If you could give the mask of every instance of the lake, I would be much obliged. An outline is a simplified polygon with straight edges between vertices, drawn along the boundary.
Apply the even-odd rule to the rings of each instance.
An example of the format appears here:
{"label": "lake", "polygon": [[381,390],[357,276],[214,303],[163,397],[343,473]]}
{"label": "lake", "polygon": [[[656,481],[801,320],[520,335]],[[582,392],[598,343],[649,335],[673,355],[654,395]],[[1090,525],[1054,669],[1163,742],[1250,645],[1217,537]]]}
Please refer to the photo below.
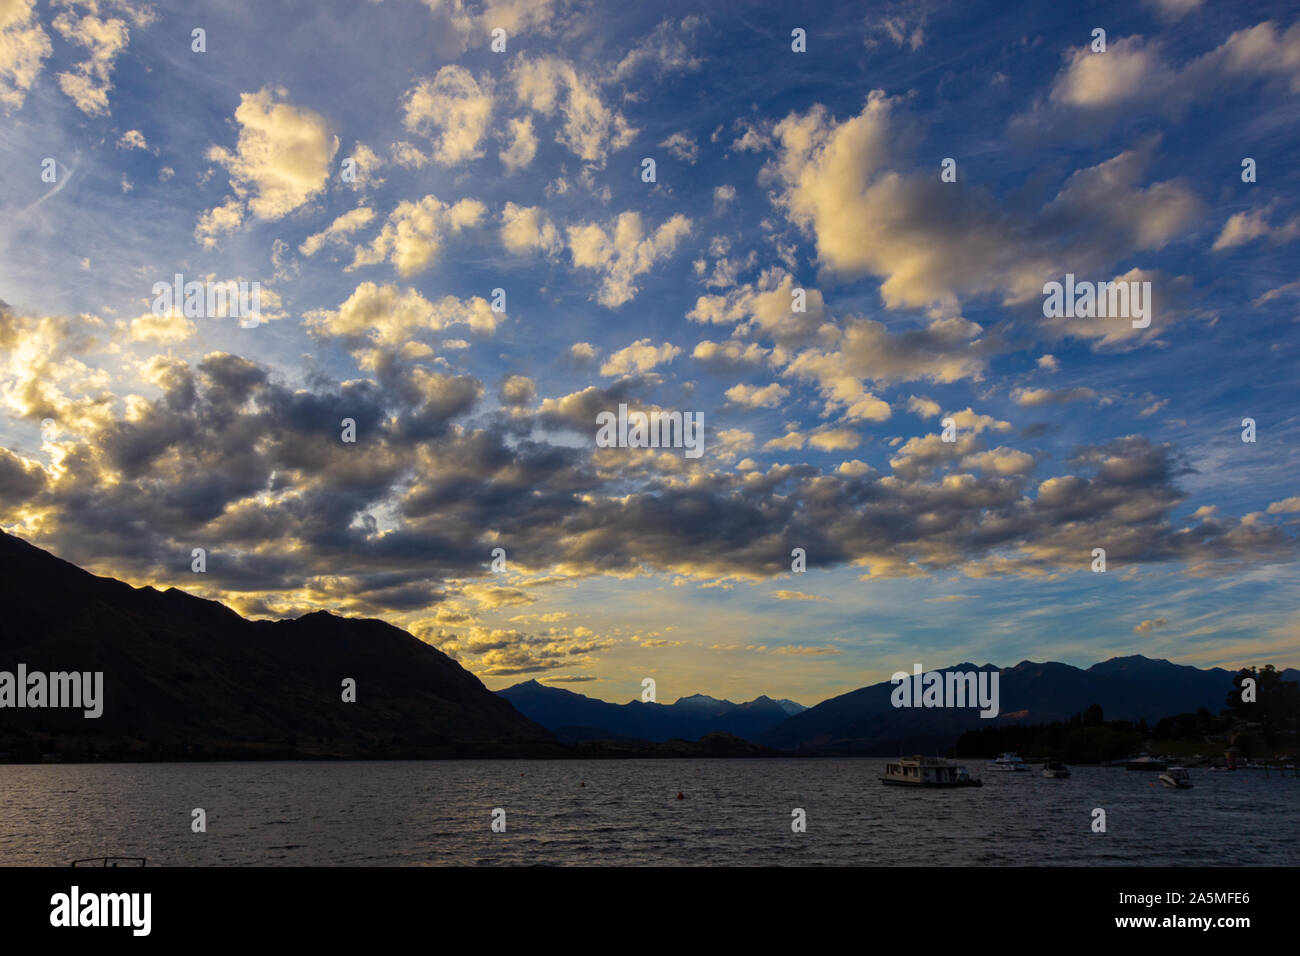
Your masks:
{"label": "lake", "polygon": [[[939,791],[883,786],[884,759],[666,760],[576,761],[272,762],[173,764],[0,765],[0,862],[9,865],[65,865],[74,859],[111,855],[147,857],[149,865],[919,865],[1300,865],[1300,780],[1252,771],[1221,773],[1192,770],[1194,789],[1173,791],[1158,785],[1155,774],[1076,766],[1069,780],[1047,780],[1038,773],[996,773],[977,760],[966,764],[984,788]],[[191,833],[191,810],[206,810],[207,833]],[[791,832],[791,810],[807,811],[807,832]],[[1106,810],[1107,833],[1092,833],[1093,808]],[[505,810],[506,833],[491,832],[493,808]]]}

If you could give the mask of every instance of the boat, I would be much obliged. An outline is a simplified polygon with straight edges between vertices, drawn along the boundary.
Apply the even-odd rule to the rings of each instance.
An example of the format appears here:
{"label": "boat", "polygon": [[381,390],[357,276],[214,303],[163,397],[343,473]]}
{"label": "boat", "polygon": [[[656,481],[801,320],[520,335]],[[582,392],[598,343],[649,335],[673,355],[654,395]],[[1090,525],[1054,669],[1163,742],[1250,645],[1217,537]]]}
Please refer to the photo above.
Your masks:
{"label": "boat", "polygon": [[899,758],[886,764],[885,775],[879,779],[884,784],[939,788],[974,787],[982,786],[982,781],[971,777],[964,766],[938,757],[917,756]]}
{"label": "boat", "polygon": [[1167,767],[1166,763],[1155,757],[1143,754],[1135,758],[1128,760],[1125,765],[1126,769],[1132,771],[1164,771]]}
{"label": "boat", "polygon": [[1023,760],[1015,752],[1005,752],[995,759],[991,764],[993,769],[1004,772],[1025,771],[1029,769]]}
{"label": "boat", "polygon": [[1052,779],[1065,779],[1071,776],[1070,770],[1064,764],[1057,762],[1048,762],[1043,765],[1042,776]]}
{"label": "boat", "polygon": [[1185,789],[1193,786],[1187,769],[1180,767],[1170,767],[1159,775],[1159,781],[1167,788]]}

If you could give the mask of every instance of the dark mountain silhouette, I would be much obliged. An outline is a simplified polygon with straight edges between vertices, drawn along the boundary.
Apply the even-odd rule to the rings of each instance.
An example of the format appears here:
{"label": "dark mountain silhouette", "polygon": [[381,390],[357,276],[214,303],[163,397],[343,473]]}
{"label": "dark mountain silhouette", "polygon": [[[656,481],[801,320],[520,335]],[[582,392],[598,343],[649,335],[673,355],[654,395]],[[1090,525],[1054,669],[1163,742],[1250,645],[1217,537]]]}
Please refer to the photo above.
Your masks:
{"label": "dark mountain silhouette", "polygon": [[682,698],[672,704],[644,703],[638,700],[623,704],[614,704],[530,680],[499,691],[500,695],[511,702],[521,713],[550,730],[562,741],[569,742],[596,740],[638,740],[661,742],[676,738],[694,741],[713,731],[752,741],[788,718],[790,701],[776,701],[764,696],[739,704],[698,694]]}
{"label": "dark mountain silhouette", "polygon": [[[68,759],[221,759],[317,757],[752,755],[774,748],[793,753],[890,754],[947,747],[964,731],[1004,723],[1049,723],[1100,705],[1108,719],[1154,722],[1167,715],[1221,709],[1234,675],[1223,669],[1204,670],[1138,656],[1115,658],[1083,670],[1066,664],[1025,662],[999,671],[1001,715],[984,722],[972,710],[892,708],[889,682],[864,687],[789,716],[799,705],[762,696],[743,705],[698,694],[670,704],[614,704],[529,681],[493,694],[451,658],[390,624],[317,612],[286,621],[249,621],[223,605],[171,589],[135,588],[114,579],[97,577],[0,531],[0,671],[104,671],[104,716],[87,720],[78,709],[0,709],[0,751],[15,759],[36,759],[53,751]],[[357,703],[340,700],[343,678],[357,681]],[[1300,673],[1289,667],[1282,678],[1300,680]],[[604,741],[577,748],[560,743]],[[949,670],[975,670],[963,663]]]}
{"label": "dark mountain silhouette", "polygon": [[[549,733],[523,716],[452,659],[404,631],[380,621],[342,618],[321,611],[285,621],[249,621],[221,604],[176,590],[136,589],[120,581],[96,576],[0,531],[0,670],[14,672],[21,662],[31,671],[104,671],[104,716],[86,720],[80,710],[0,709],[0,752],[30,758],[32,749],[57,751],[72,759],[100,754],[106,757],[150,756],[164,759],[277,756],[433,756],[549,753],[558,748]],[[356,703],[341,701],[343,678],[356,680]]]}
{"label": "dark mountain silhouette", "polygon": [[1167,715],[1206,709],[1215,714],[1221,709],[1234,672],[1218,668],[1205,670],[1137,655],[1104,661],[1084,670],[1064,663],[1024,661],[1014,667],[1001,669],[988,665],[959,664],[941,671],[999,670],[1000,716],[981,719],[977,711],[942,708],[893,708],[890,698],[896,685],[884,681],[828,700],[794,716],[758,738],[760,744],[793,751],[887,755],[911,748],[928,751],[951,744],[961,733],[1003,723],[1040,724],[1066,719],[1098,703],[1108,719],[1154,722]]}

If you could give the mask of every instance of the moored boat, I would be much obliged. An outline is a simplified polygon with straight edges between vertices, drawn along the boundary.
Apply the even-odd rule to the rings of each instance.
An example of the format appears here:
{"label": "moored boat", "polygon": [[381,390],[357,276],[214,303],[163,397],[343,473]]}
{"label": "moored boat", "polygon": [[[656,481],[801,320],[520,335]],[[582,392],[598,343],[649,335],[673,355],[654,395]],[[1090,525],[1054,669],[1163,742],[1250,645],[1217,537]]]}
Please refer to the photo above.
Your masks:
{"label": "moored boat", "polygon": [[1005,772],[1026,771],[1029,769],[1022,758],[1013,752],[1005,752],[995,759],[991,764],[992,768],[996,770]]}
{"label": "moored boat", "polygon": [[1170,767],[1159,775],[1159,781],[1167,788],[1187,789],[1193,786],[1187,769],[1180,767]]}
{"label": "moored boat", "polygon": [[974,787],[982,786],[982,781],[971,777],[964,766],[938,757],[918,756],[895,759],[887,763],[885,773],[879,780],[884,784],[939,788]]}
{"label": "moored boat", "polygon": [[1052,779],[1062,779],[1069,778],[1071,774],[1069,769],[1064,764],[1057,762],[1046,762],[1043,767],[1042,776]]}

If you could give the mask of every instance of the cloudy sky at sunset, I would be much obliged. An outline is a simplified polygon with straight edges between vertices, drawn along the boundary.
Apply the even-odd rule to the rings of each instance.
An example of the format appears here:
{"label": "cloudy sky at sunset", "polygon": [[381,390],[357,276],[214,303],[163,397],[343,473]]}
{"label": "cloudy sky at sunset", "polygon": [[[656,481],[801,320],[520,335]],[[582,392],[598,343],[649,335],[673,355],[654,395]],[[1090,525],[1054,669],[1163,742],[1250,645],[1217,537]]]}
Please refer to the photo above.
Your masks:
{"label": "cloudy sky at sunset", "polygon": [[[631,4],[558,0],[136,3],[131,0],[0,0],[0,527],[98,573],[215,598],[254,618],[321,610],[390,620],[450,654],[496,689],[531,677],[611,700],[631,700],[652,675],[662,701],[697,692],[743,700],[763,693],[812,703],[922,663],[1091,662],[1133,652],[1203,666],[1300,665],[1300,408],[1300,17],[1292,4],[1133,0],[1064,13],[1057,4]],[[1043,283],[1064,277],[1151,282],[1153,321],[1043,317]],[[596,448],[596,415],[619,406],[703,413],[705,450]],[[154,311],[153,284],[185,279],[261,282],[262,323]],[[807,573],[791,573],[791,549],[806,549]],[[1107,573],[1091,572],[1093,548],[1106,549]],[[207,550],[207,573],[190,571],[195,547]],[[1242,418],[1255,419],[1258,441],[1242,442]],[[806,30],[807,53],[792,52],[792,29]],[[340,440],[343,418],[357,422],[355,444]],[[941,181],[943,159],[956,159],[956,182]]]}

